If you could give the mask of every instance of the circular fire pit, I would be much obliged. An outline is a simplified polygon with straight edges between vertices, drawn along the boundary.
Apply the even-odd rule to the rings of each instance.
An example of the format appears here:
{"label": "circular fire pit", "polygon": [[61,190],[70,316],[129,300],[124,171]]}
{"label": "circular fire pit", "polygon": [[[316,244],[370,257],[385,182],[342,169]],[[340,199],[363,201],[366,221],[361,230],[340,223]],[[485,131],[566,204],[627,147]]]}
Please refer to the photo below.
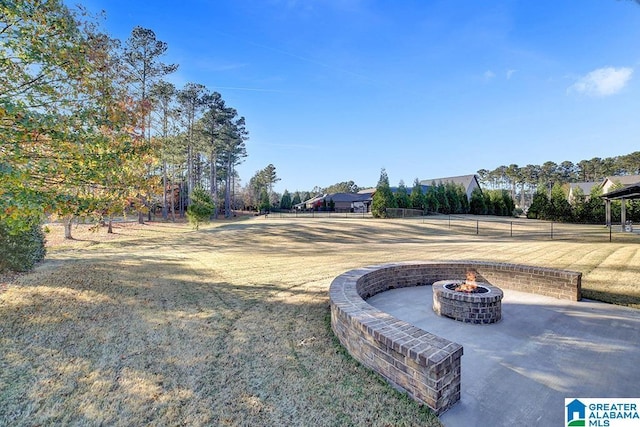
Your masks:
{"label": "circular fire pit", "polygon": [[433,283],[433,309],[438,315],[448,317],[465,323],[482,324],[489,324],[497,322],[501,319],[501,301],[503,297],[503,293],[501,289],[486,283],[478,283],[474,282],[470,287],[466,282],[458,280],[441,280]]}

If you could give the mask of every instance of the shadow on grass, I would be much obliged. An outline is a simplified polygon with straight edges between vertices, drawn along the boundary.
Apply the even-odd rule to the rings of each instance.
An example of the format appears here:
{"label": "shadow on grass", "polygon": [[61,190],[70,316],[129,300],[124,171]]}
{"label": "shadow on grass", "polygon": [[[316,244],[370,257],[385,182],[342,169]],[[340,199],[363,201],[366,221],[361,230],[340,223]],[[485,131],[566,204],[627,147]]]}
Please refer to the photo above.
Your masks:
{"label": "shadow on grass", "polygon": [[91,424],[290,425],[328,424],[371,425],[411,424],[438,425],[437,419],[426,409],[394,392],[385,382],[341,354],[327,325],[328,298],[322,289],[273,283],[244,284],[218,280],[175,261],[148,265],[144,262],[122,264],[122,257],[103,259],[90,257],[77,262],[60,262],[55,268],[43,269],[23,278],[0,297],[0,323],[2,327],[2,349],[0,377],[0,418],[14,425],[51,424]]}

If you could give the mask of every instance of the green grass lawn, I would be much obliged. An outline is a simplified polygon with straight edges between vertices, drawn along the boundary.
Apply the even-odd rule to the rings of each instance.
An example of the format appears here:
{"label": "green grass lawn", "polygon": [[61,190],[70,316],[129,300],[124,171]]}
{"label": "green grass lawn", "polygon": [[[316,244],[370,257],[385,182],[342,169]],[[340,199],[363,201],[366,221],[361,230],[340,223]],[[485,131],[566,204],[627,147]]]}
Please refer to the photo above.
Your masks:
{"label": "green grass lawn", "polygon": [[351,359],[337,344],[329,328],[328,288],[333,278],[347,270],[373,264],[396,261],[466,259],[520,263],[582,271],[585,296],[640,308],[640,248],[638,236],[621,236],[611,244],[599,234],[560,240],[530,239],[456,233],[443,224],[410,220],[258,218],[215,223],[196,232],[183,225],[153,223],[143,226],[117,226],[115,235],[90,234],[82,227],[73,230],[78,239],[70,242],[58,238],[60,230],[52,225],[48,259],[34,271],[0,287],[0,424],[21,425],[73,424],[88,425],[440,425],[431,412],[392,389],[377,376]]}

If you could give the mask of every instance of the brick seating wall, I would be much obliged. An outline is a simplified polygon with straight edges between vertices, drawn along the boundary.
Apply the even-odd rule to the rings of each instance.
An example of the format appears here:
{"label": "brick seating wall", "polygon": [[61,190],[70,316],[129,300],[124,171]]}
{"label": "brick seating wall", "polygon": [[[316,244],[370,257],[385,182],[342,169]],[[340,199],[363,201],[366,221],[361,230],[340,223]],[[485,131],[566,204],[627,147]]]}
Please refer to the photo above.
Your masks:
{"label": "brick seating wall", "polygon": [[[349,271],[335,278],[330,287],[331,320],[332,328],[341,343],[355,359],[379,373],[396,387],[405,391],[415,399],[427,405],[439,415],[460,399],[461,359],[464,350],[461,345],[413,326],[373,307],[365,301],[369,297],[393,288],[429,285],[440,280],[464,280],[469,269],[477,273],[476,281],[488,283],[498,287],[572,300],[579,300],[581,289],[581,273],[513,264],[466,261],[450,261],[446,262],[423,262],[387,264]],[[423,303],[431,305],[431,300]]]}

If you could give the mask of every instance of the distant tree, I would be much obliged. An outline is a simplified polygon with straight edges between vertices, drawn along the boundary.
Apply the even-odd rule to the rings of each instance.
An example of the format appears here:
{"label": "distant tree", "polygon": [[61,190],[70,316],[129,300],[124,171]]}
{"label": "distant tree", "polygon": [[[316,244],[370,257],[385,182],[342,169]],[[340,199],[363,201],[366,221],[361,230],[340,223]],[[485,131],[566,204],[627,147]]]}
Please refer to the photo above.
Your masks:
{"label": "distant tree", "polygon": [[293,206],[300,204],[302,202],[300,194],[298,191],[296,191],[293,196],[292,203]]}
{"label": "distant tree", "polygon": [[423,192],[422,187],[418,178],[415,178],[413,186],[410,195],[410,204],[413,209],[417,209],[424,210],[425,208],[425,200]]}
{"label": "distant tree", "polygon": [[470,204],[470,213],[476,215],[483,215],[487,213],[487,209],[484,198],[482,192],[479,188],[475,188],[472,193]]}
{"label": "distant tree", "polygon": [[[160,150],[160,158],[162,166],[162,185],[163,189],[162,208],[162,215],[165,220],[168,218],[169,209],[168,190],[169,183],[168,164],[171,154],[173,142],[171,137],[175,132],[175,127],[172,123],[177,114],[173,105],[176,97],[176,88],[173,84],[160,80],[151,87],[150,95],[154,103],[154,108],[157,112],[159,116],[160,127],[158,135]],[[171,217],[175,222],[175,206],[171,202]],[[173,196],[171,201],[173,202]]]}
{"label": "distant tree", "polygon": [[272,185],[281,180],[278,178],[276,172],[276,168],[273,164],[269,164],[263,171],[264,182],[267,184],[269,191],[272,191]]}
{"label": "distant tree", "polygon": [[260,212],[266,212],[270,211],[271,205],[268,192],[266,188],[264,187],[260,190],[259,207]]}
{"label": "distant tree", "polygon": [[461,185],[457,185],[456,187],[457,195],[458,199],[460,202],[461,213],[465,214],[469,213],[470,209],[469,200],[467,196],[466,192],[463,186]]}
{"label": "distant tree", "polygon": [[352,181],[342,182],[334,184],[324,189],[323,193],[329,194],[338,193],[356,193],[359,191],[359,187]]}
{"label": "distant tree", "polygon": [[504,191],[503,189],[502,194],[503,203],[505,207],[504,216],[511,216],[515,215],[515,202],[510,193],[511,192]]}
{"label": "distant tree", "polygon": [[640,150],[620,157],[620,168],[627,174],[635,175],[640,173]]}
{"label": "distant tree", "polygon": [[[462,204],[460,195],[458,191],[458,186],[451,182],[447,182],[445,185],[445,194],[449,204],[450,213],[456,214],[463,213]],[[466,194],[464,197],[466,198]]]}
{"label": "distant tree", "polygon": [[[532,201],[538,182],[539,178],[539,173],[540,167],[535,165],[527,164],[523,169],[523,179],[526,186],[528,190],[528,200]],[[524,210],[524,202],[522,207]]]}
{"label": "distant tree", "polygon": [[274,192],[271,193],[269,197],[270,203],[271,208],[279,208],[280,206],[280,201],[282,196],[281,194],[274,191]]}
{"label": "distant tree", "polygon": [[403,180],[401,180],[395,194],[395,203],[398,208],[402,208],[406,209],[411,207],[411,204],[409,196],[408,191]]}
{"label": "distant tree", "polygon": [[483,185],[484,187],[488,187],[490,183],[490,178],[489,180],[490,175],[490,171],[486,169],[481,169],[476,172],[476,175],[477,173],[479,183]]}
{"label": "distant tree", "polygon": [[[230,218],[232,214],[231,198],[232,199],[231,193],[234,187],[233,180],[235,176],[235,166],[239,164],[246,155],[246,149],[245,142],[248,138],[248,132],[246,129],[244,117],[238,117],[236,109],[228,108],[225,111],[225,120],[221,136],[221,149],[220,153],[221,163],[224,169],[225,217]],[[269,186],[280,179],[275,176],[275,167],[271,165],[273,170]]]}
{"label": "distant tree", "polygon": [[387,209],[395,207],[394,197],[390,188],[388,176],[384,167],[381,171],[380,176],[372,202],[372,209],[371,207],[372,215],[376,218],[387,218]]}
{"label": "distant tree", "polygon": [[[126,40],[123,55],[123,59],[128,71],[127,76],[131,86],[131,92],[138,96],[138,114],[143,119],[139,121],[141,133],[149,145],[151,140],[151,114],[152,108],[151,89],[153,85],[163,77],[176,71],[179,65],[174,64],[164,64],[158,59],[165,54],[168,48],[166,43],[156,39],[156,35],[152,30],[136,26],[132,31],[130,37]],[[143,217],[144,209],[148,210],[150,194],[140,194],[139,222],[143,224]]]}
{"label": "distant tree", "polygon": [[511,197],[515,200],[516,196],[516,188],[519,181],[520,183],[520,176],[521,170],[517,164],[510,164],[505,170],[505,176],[510,188],[511,193]]}
{"label": "distant tree", "polygon": [[547,185],[550,190],[552,185],[556,182],[560,180],[560,174],[558,171],[558,165],[551,161],[547,161],[541,166],[540,171],[539,180],[539,184]]}
{"label": "distant tree", "polygon": [[545,219],[547,213],[549,209],[549,199],[546,193],[544,186],[540,186],[534,195],[532,203],[527,212],[527,218],[532,219]]}
{"label": "distant tree", "polygon": [[218,187],[219,173],[218,168],[220,161],[224,161],[222,154],[223,144],[226,127],[230,118],[230,113],[221,95],[217,92],[212,93],[204,93],[201,100],[204,109],[204,113],[198,123],[198,129],[201,134],[202,139],[199,149],[208,156],[209,170],[209,190],[217,212],[219,211],[219,194]]}
{"label": "distant tree", "polygon": [[451,207],[449,201],[447,197],[447,193],[445,185],[440,181],[435,187],[436,190],[435,193],[438,205],[438,212],[444,214],[452,214]]}
{"label": "distant tree", "polygon": [[435,213],[440,211],[440,207],[437,195],[437,186],[433,183],[428,189],[424,197],[425,203],[425,209],[427,212],[431,212]]}
{"label": "distant tree", "polygon": [[272,187],[274,183],[281,179],[277,177],[275,165],[270,164],[264,168],[258,171],[255,174],[251,179],[249,184],[253,191],[256,196],[256,199],[261,200],[262,198],[262,190],[265,190],[267,195],[267,199],[271,200],[273,193]]}
{"label": "distant tree", "polygon": [[566,183],[575,182],[577,179],[577,172],[576,174],[577,168],[572,161],[564,161],[560,163],[559,168],[560,179],[562,183]]}
{"label": "distant tree", "polygon": [[128,66],[129,74],[129,80],[133,87],[133,92],[137,94],[140,100],[141,116],[145,118],[142,122],[142,133],[148,135],[147,139],[150,139],[150,129],[150,115],[151,109],[150,88],[163,77],[176,71],[179,65],[174,64],[165,64],[159,61],[159,58],[165,54],[167,50],[167,43],[157,40],[155,34],[152,30],[137,26],[132,31],[129,39],[127,39],[123,55],[124,61]]}
{"label": "distant tree", "polygon": [[193,83],[188,83],[178,92],[177,97],[180,107],[182,121],[185,132],[184,136],[187,172],[187,188],[188,200],[190,201],[191,193],[199,181],[195,168],[196,160],[198,153],[198,132],[196,132],[196,123],[201,110],[204,105],[205,96],[209,93],[204,85]]}
{"label": "distant tree", "polygon": [[215,208],[209,193],[201,188],[196,188],[192,193],[191,202],[187,209],[187,218],[194,229],[199,229],[200,224],[203,223],[208,222],[210,217],[214,214]]}
{"label": "distant tree", "polygon": [[288,210],[292,209],[292,201],[290,193],[285,189],[280,201],[280,208],[284,210]]}
{"label": "distant tree", "polygon": [[572,220],[572,214],[571,207],[567,199],[567,195],[560,184],[557,183],[552,186],[550,201],[549,199],[548,211],[546,213],[546,219],[557,221],[567,222]]}
{"label": "distant tree", "polygon": [[482,192],[482,195],[486,209],[486,214],[489,215],[494,215],[496,214],[494,205],[493,200],[491,196],[491,191],[496,191],[494,190],[486,190]]}

